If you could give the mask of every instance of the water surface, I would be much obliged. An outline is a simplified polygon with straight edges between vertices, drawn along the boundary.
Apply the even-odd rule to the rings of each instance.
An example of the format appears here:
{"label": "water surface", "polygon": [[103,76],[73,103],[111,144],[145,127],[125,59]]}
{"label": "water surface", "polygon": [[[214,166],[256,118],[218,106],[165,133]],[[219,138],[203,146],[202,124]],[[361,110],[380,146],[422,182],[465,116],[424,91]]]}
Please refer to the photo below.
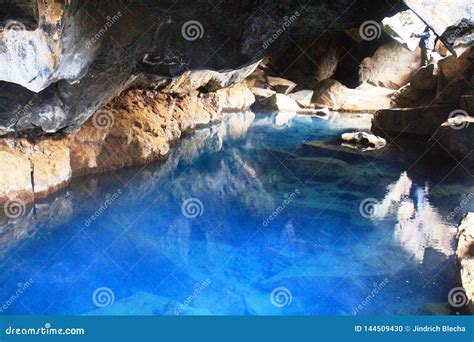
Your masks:
{"label": "water surface", "polygon": [[454,314],[448,303],[448,291],[459,284],[454,254],[456,223],[462,213],[474,209],[473,202],[459,205],[474,189],[471,173],[461,166],[431,166],[419,158],[419,154],[395,149],[380,155],[351,153],[337,148],[313,148],[303,145],[308,141],[331,142],[343,132],[369,127],[370,119],[345,120],[298,117],[288,121],[248,113],[229,115],[224,123],[200,130],[185,139],[176,147],[167,161],[74,180],[68,187],[31,207],[18,219],[0,221],[0,301],[3,314],[125,314],[170,315],[176,314],[253,315]]}

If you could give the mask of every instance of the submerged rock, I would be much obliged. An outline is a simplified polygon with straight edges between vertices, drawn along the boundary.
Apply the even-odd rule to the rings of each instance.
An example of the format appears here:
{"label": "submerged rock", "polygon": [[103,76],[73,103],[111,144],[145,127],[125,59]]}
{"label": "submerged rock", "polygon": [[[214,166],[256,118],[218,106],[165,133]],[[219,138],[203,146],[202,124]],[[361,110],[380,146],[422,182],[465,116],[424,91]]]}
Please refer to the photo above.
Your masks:
{"label": "submerged rock", "polygon": [[341,138],[343,146],[351,147],[363,151],[367,151],[380,149],[386,146],[386,141],[385,139],[366,132],[355,132],[353,133],[346,133],[342,134]]}

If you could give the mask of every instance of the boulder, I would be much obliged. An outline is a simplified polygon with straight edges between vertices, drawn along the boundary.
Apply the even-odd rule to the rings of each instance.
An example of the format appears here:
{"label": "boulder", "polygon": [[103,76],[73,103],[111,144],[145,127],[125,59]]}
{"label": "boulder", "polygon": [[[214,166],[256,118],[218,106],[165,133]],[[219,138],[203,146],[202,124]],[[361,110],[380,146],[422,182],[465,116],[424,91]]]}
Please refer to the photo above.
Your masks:
{"label": "boulder", "polygon": [[437,85],[438,81],[438,69],[437,64],[429,64],[429,65],[422,67],[416,71],[413,75],[410,80],[410,85],[412,89],[419,90],[425,90],[432,91],[436,90]]}
{"label": "boulder", "polygon": [[289,80],[283,78],[277,77],[267,76],[267,82],[271,88],[273,90],[278,93],[284,94],[288,94],[295,88],[297,84]]}
{"label": "boulder", "polygon": [[299,106],[305,108],[310,107],[311,103],[311,101],[314,91],[310,90],[300,90],[300,91],[293,93],[289,94],[288,96],[292,99],[297,102]]}
{"label": "boulder", "polygon": [[472,313],[474,310],[474,213],[468,212],[462,219],[458,228],[458,240],[456,254],[461,269],[460,273],[462,286],[464,289],[466,298],[461,293],[459,298],[467,302]]}
{"label": "boulder", "polygon": [[366,58],[362,60],[359,72],[359,81],[382,87],[397,89],[405,85],[409,82],[411,77],[421,65],[420,50],[411,51],[405,48],[398,42],[392,42],[378,48],[374,55]]}
{"label": "boulder", "polygon": [[372,85],[364,83],[355,89],[350,89],[339,82],[331,79],[320,81],[315,88],[311,102],[317,107],[328,108],[332,110],[336,110],[352,112],[374,112],[382,108],[390,108],[391,97],[395,90],[372,86]]}
{"label": "boulder", "polygon": [[355,132],[353,133],[344,133],[341,137],[342,145],[348,147],[354,148],[363,151],[368,151],[380,149],[386,146],[386,141],[384,138],[365,132]]}
{"label": "boulder", "polygon": [[372,131],[383,136],[394,136],[405,135],[417,137],[428,140],[440,126],[444,122],[447,120],[451,112],[456,108],[452,105],[436,105],[436,106],[413,108],[404,108],[384,109],[376,112],[372,123]]}
{"label": "boulder", "polygon": [[268,98],[263,98],[256,102],[252,109],[257,112],[272,112],[276,111],[283,112],[294,113],[298,112],[302,110],[300,106],[292,99],[288,96],[280,93],[276,93]]}
{"label": "boulder", "polygon": [[451,113],[458,113],[458,115],[451,114],[449,119],[446,122],[442,123],[430,139],[428,143],[429,152],[433,155],[440,155],[450,159],[454,159],[455,162],[461,162],[469,167],[474,167],[474,117],[468,116],[466,112],[458,110]]}

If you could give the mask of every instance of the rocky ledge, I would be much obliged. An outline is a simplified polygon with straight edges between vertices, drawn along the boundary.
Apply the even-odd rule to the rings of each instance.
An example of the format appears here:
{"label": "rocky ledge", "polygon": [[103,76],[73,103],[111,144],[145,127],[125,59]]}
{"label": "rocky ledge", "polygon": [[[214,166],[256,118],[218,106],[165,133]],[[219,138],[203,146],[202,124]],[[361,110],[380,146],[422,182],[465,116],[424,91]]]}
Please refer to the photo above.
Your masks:
{"label": "rocky ledge", "polygon": [[184,134],[197,128],[220,120],[226,111],[245,111],[254,103],[254,96],[248,88],[241,84],[205,94],[194,90],[181,97],[168,93],[169,89],[177,89],[175,82],[173,86],[162,92],[151,89],[130,89],[106,105],[102,106],[76,133],[65,136],[44,136],[31,140],[25,138],[17,139],[2,139],[0,146],[0,205],[10,202],[27,203],[57,190],[67,184],[73,177],[96,172],[109,171],[132,165],[143,164],[166,157],[169,153],[171,145]]}

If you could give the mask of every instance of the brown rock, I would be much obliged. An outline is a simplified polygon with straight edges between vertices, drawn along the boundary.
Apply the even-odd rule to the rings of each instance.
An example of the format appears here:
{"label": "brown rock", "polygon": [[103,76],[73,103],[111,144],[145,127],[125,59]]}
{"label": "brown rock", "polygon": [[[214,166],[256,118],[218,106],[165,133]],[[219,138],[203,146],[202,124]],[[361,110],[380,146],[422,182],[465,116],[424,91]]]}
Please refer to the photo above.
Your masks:
{"label": "brown rock", "polygon": [[0,148],[0,206],[2,206],[9,200],[16,200],[24,203],[32,201],[34,197],[32,184],[31,181],[31,170],[29,158],[17,150],[4,144]]}
{"label": "brown rock", "polygon": [[32,168],[33,185],[35,198],[39,198],[44,197],[66,185],[69,181],[72,175],[70,163],[70,159],[69,150],[64,141],[58,140],[44,140],[35,145],[35,149],[29,156]]}

